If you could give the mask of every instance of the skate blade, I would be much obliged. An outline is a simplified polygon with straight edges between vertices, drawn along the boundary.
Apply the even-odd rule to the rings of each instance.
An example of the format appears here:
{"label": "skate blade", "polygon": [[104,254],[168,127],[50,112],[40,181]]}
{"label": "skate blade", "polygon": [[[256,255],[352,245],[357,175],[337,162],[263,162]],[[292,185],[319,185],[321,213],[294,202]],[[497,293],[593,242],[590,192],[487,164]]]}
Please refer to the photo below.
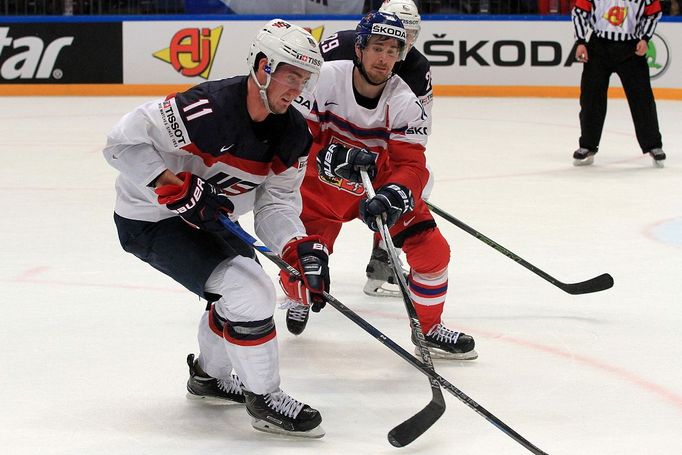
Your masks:
{"label": "skate blade", "polygon": [[220,398],[216,397],[197,395],[192,394],[187,392],[185,397],[189,400],[195,401],[211,405],[235,405],[244,404],[244,402],[235,401],[233,400]]}
{"label": "skate blade", "polygon": [[303,438],[321,438],[325,435],[325,431],[320,425],[308,431],[288,431],[263,420],[252,418],[252,425],[254,429],[268,433]]}
{"label": "skate blade", "polygon": [[594,156],[592,155],[582,160],[576,159],[574,159],[573,164],[575,166],[582,166],[591,165],[594,161]]}
{"label": "skate blade", "polygon": [[368,279],[368,280],[363,289],[363,292],[367,295],[374,297],[379,297],[400,298],[401,294],[399,290],[382,287],[388,283],[381,280]]}
{"label": "skate blade", "polygon": [[664,162],[664,160],[653,160],[653,167],[658,168],[663,168],[665,167]]}
{"label": "skate blade", "polygon": [[[432,359],[459,360],[474,360],[478,358],[477,352],[473,349],[470,351],[463,353],[454,353],[439,349],[430,347],[428,349]],[[421,358],[420,356],[421,354],[419,348],[415,346],[415,355]]]}

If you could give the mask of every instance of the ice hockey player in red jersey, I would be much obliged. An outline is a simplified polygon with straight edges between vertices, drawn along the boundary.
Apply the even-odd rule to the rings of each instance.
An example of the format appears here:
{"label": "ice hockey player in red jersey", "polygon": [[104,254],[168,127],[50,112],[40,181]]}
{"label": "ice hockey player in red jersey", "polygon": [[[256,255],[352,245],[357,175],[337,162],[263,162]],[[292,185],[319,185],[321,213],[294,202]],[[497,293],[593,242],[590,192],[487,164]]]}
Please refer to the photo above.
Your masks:
{"label": "ice hockey player in red jersey", "polygon": [[[271,250],[282,254],[283,259],[301,271],[305,287],[297,288],[318,297],[329,285],[326,248],[319,237],[308,235],[299,216],[301,208],[300,186],[305,172],[312,137],[304,119],[291,105],[311,79],[316,79],[323,61],[317,43],[307,31],[282,19],[273,19],[262,28],[251,45],[247,60],[250,74],[201,84],[186,91],[142,105],[122,118],[109,134],[104,154],[108,162],[120,172],[116,182],[117,195],[114,218],[122,248],[178,282],[209,303],[199,323],[198,339],[201,354],[187,356],[190,375],[187,385],[187,397],[209,401],[245,403],[255,429],[304,437],[323,437],[320,412],[281,391],[274,313],[276,294],[272,281],[256,260],[254,250],[223,229],[216,216],[221,213],[236,221],[240,215],[253,211],[256,234]],[[313,275],[302,264],[315,265]]]}
{"label": "ice hockey player in red jersey", "polygon": [[[429,135],[431,131],[433,95],[430,63],[426,58],[414,45],[421,29],[421,17],[417,7],[412,0],[385,0],[380,7],[378,11],[396,14],[403,24],[406,30],[407,52],[404,59],[396,63],[393,70],[395,74],[404,80],[421,102],[427,117],[424,125]],[[395,297],[400,298],[401,294],[397,287],[384,245],[379,234],[375,233],[372,251],[366,269],[367,279],[363,291],[370,296],[383,297]],[[325,61],[344,60],[353,60],[355,56],[355,42],[356,34],[355,30],[344,30],[332,35],[319,44]],[[422,194],[423,199],[427,200],[433,183],[433,175],[430,171],[430,178]]]}
{"label": "ice hockey player in red jersey", "polygon": [[[428,120],[421,103],[403,80],[393,76],[394,64],[406,56],[405,30],[399,18],[392,13],[371,12],[364,16],[356,28],[355,61],[333,61],[323,63],[318,85],[311,91],[305,91],[295,104],[306,115],[314,140],[309,159],[311,163],[302,186],[303,210],[301,217],[309,234],[321,236],[331,251],[343,223],[359,218],[376,232],[376,216],[381,215],[390,229],[395,244],[405,252],[410,269],[408,282],[411,297],[433,356],[441,358],[472,359],[477,357],[472,336],[447,328],[441,320],[447,290],[450,250],[421,196],[430,175],[425,163],[426,125]],[[301,334],[309,318],[309,306],[296,303],[292,297],[292,307],[287,310],[287,326],[292,333]],[[371,165],[376,196],[368,201],[361,183],[358,168]]]}

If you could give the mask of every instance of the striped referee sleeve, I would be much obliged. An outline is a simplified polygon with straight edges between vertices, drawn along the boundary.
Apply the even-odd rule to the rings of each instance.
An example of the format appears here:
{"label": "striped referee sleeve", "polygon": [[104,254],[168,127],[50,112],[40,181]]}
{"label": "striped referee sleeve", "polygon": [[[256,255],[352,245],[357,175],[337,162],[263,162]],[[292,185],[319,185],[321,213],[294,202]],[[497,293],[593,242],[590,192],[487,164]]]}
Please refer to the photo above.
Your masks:
{"label": "striped referee sleeve", "polygon": [[652,38],[658,22],[662,15],[662,9],[659,0],[645,0],[644,14],[637,26],[637,35],[648,42]]}
{"label": "striped referee sleeve", "polygon": [[[586,39],[590,26],[589,27],[591,13],[593,8],[592,0],[577,0],[572,11],[572,22],[573,22],[575,38],[578,44],[585,44]],[[656,2],[659,0],[651,0]]]}

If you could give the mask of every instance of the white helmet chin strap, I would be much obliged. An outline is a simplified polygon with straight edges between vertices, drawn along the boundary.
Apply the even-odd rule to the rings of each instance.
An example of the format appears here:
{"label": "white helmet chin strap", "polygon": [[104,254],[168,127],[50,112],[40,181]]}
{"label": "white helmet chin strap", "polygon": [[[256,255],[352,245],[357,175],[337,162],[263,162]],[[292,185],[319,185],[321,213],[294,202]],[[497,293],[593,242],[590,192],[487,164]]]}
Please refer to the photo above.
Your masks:
{"label": "white helmet chin strap", "polygon": [[262,101],[269,115],[273,113],[270,107],[266,92],[267,88],[268,88],[271,81],[271,75],[268,73],[266,73],[266,80],[265,84],[261,85],[258,80],[254,71],[253,68],[249,71],[252,77],[259,90],[259,94]]}

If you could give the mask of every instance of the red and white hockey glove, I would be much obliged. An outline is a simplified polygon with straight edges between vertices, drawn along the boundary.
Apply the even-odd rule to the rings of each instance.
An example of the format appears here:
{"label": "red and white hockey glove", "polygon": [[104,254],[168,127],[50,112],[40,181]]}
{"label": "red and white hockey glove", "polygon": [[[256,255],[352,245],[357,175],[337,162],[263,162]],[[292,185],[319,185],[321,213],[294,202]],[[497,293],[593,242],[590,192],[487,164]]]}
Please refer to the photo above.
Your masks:
{"label": "red and white hockey glove", "polygon": [[189,172],[183,172],[177,175],[183,181],[183,185],[164,185],[155,189],[159,203],[165,205],[180,216],[186,222],[199,229],[215,232],[223,232],[224,228],[217,218],[220,213],[227,215],[234,210],[234,206],[226,194],[218,187]]}
{"label": "red and white hockey glove", "polygon": [[291,241],[283,248],[282,259],[295,268],[301,273],[302,280],[292,277],[284,270],[280,271],[280,284],[285,293],[290,299],[305,305],[311,305],[314,312],[319,312],[325,305],[325,301],[321,293],[329,290],[330,283],[328,263],[328,250],[321,237],[314,235]]}

